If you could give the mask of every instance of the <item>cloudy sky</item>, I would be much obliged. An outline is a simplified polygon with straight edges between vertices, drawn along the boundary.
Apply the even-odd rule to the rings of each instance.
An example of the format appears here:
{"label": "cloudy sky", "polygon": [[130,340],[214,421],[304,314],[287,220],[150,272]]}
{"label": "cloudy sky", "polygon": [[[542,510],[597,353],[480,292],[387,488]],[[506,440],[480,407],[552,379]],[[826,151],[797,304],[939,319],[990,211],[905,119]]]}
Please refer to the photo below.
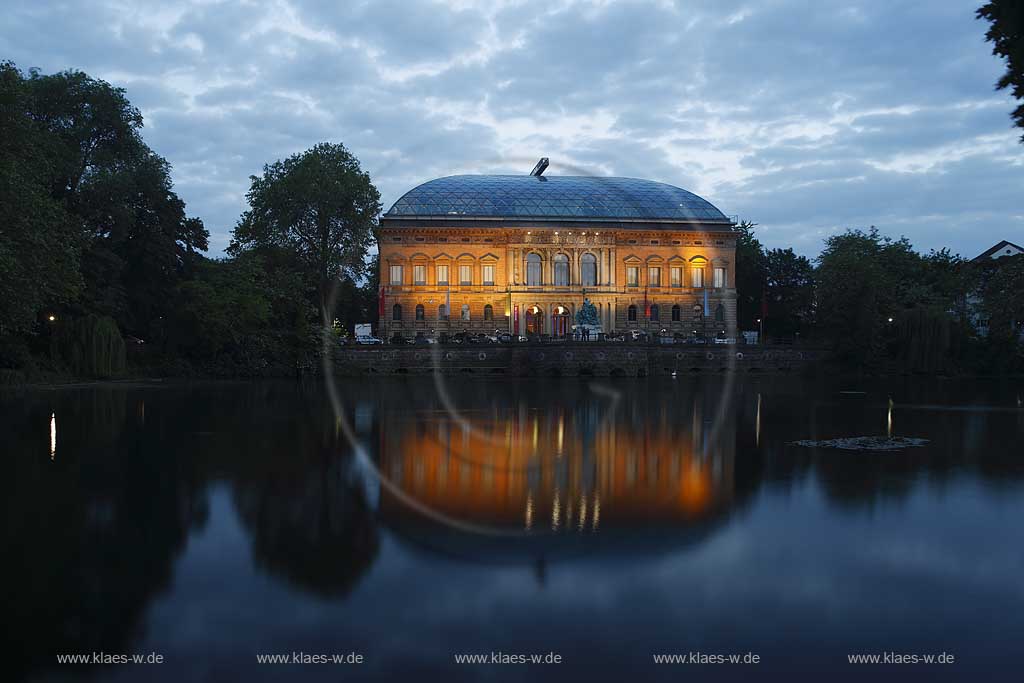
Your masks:
{"label": "cloudy sky", "polygon": [[728,214],[759,222],[762,241],[814,256],[828,234],[847,227],[878,226],[885,234],[906,235],[922,250],[945,246],[971,257],[1001,239],[1024,242],[1024,149],[1010,123],[1011,99],[992,88],[1003,68],[983,39],[987,25],[972,16],[981,0],[824,2],[760,0],[753,2],[506,0],[344,2],[283,0],[269,2],[109,0],[13,0],[0,17],[0,57],[49,72],[75,67],[124,88],[144,115],[146,141],[172,163],[177,192],[212,231],[211,251],[222,250],[243,207],[249,177],[268,163],[325,140],[345,143],[372,175],[386,208],[412,186],[433,177],[458,173],[528,172],[539,156],[551,157],[550,174],[626,175],[655,179],[696,191]]}

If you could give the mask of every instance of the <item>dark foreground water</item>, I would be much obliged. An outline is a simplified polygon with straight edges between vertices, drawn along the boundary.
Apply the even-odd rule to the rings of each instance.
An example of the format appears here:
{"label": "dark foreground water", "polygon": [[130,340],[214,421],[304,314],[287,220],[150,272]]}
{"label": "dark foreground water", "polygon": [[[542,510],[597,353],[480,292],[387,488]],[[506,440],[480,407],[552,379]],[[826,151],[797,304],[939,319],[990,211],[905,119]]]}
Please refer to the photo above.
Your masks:
{"label": "dark foreground water", "polygon": [[[30,392],[0,399],[4,457],[2,543],[6,667],[16,678],[183,681],[272,680],[1024,680],[1024,422],[1019,383],[815,383],[782,378],[736,381],[714,379],[462,381],[442,391],[430,380],[355,382],[340,387],[337,411],[321,385],[245,384],[99,387]],[[842,452],[788,446],[795,439],[887,434],[929,438],[927,447],[895,452]],[[162,664],[58,664],[58,655],[161,655]],[[457,655],[493,655],[560,656],[561,664],[455,664]],[[259,664],[257,656],[361,655],[360,664]],[[953,657],[953,663],[851,665],[847,655],[860,655]],[[737,656],[760,663],[696,663],[690,657]],[[685,655],[687,663],[655,664],[660,654]]]}

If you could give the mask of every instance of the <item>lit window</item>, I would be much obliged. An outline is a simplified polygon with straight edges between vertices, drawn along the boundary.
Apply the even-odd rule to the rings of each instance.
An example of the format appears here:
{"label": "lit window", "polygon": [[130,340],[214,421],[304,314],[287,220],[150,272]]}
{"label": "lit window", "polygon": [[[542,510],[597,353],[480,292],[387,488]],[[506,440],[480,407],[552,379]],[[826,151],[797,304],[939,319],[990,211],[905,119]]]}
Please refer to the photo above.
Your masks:
{"label": "lit window", "polygon": [[627,282],[627,286],[635,287],[639,286],[639,268],[631,266],[626,268]]}
{"label": "lit window", "polygon": [[438,265],[436,268],[436,281],[438,285],[448,285],[449,281],[449,267],[446,265]]}
{"label": "lit window", "polygon": [[492,265],[482,265],[482,274],[483,284],[489,286],[494,285],[494,279],[495,267]]}
{"label": "lit window", "polygon": [[426,284],[426,265],[414,265],[414,284],[422,286]]}
{"label": "lit window", "polygon": [[662,268],[658,267],[650,267],[648,274],[648,282],[649,286],[654,287],[660,287],[661,283],[660,273]]}
{"label": "lit window", "polygon": [[596,257],[592,254],[586,253],[581,258],[581,283],[583,287],[589,287],[596,286],[597,282],[596,267]]}
{"label": "lit window", "polygon": [[459,270],[460,281],[460,285],[467,286],[472,284],[472,265],[460,265]]}
{"label": "lit window", "polygon": [[554,282],[555,286],[568,286],[569,282],[569,270],[568,257],[563,254],[558,254],[553,258],[554,270]]}
{"label": "lit window", "polygon": [[692,287],[697,288],[702,288],[704,285],[704,277],[703,279],[704,272],[703,268],[697,267],[692,269]]}
{"label": "lit window", "polygon": [[470,321],[470,307],[468,304],[464,304],[461,309],[461,319],[464,321]]}
{"label": "lit window", "polygon": [[672,267],[670,271],[671,285],[673,287],[682,287],[682,267]]}
{"label": "lit window", "polygon": [[723,267],[715,267],[713,273],[713,283],[715,288],[724,288],[726,285],[726,269]]}
{"label": "lit window", "polygon": [[542,284],[541,273],[541,258],[538,254],[532,253],[527,256],[527,286],[539,286]]}
{"label": "lit window", "polygon": [[401,285],[403,281],[403,267],[400,265],[391,265],[390,268],[390,284],[395,285]]}

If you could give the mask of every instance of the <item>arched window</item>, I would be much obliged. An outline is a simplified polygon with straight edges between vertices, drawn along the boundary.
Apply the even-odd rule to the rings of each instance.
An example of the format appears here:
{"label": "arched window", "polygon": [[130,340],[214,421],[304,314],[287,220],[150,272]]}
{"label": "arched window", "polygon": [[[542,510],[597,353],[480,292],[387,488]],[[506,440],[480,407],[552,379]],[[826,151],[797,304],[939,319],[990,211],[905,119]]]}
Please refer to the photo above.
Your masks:
{"label": "arched window", "polygon": [[681,319],[681,307],[677,304],[673,306],[671,312],[671,320],[674,322],[679,322]]}
{"label": "arched window", "polygon": [[597,270],[596,257],[592,254],[586,253],[581,258],[580,266],[581,280],[582,287],[589,287],[596,286],[597,282]]}
{"label": "arched window", "polygon": [[493,309],[492,305],[488,304],[484,306],[483,316],[485,321],[489,321],[493,320]]}
{"label": "arched window", "polygon": [[660,310],[658,304],[652,304],[650,307],[650,321],[660,321]]}
{"label": "arched window", "polygon": [[532,253],[527,255],[527,286],[541,286],[542,282],[541,269],[541,258],[539,254]]}
{"label": "arched window", "polygon": [[470,307],[468,304],[464,304],[461,309],[461,319],[464,321],[470,321]]}
{"label": "arched window", "polygon": [[402,321],[402,306],[399,304],[394,304],[392,310],[392,321]]}
{"label": "arched window", "polygon": [[438,320],[448,320],[448,315],[447,308],[445,304],[441,304],[438,308]]}
{"label": "arched window", "polygon": [[724,322],[725,318],[725,309],[723,304],[720,304],[716,307],[714,316],[716,322]]}
{"label": "arched window", "polygon": [[425,309],[422,304],[418,304],[415,309],[415,321],[425,321]]}
{"label": "arched window", "polygon": [[569,266],[568,257],[564,254],[558,254],[553,258],[554,270],[554,286],[568,286],[569,282]]}
{"label": "arched window", "polygon": [[627,320],[633,322],[637,321],[637,307],[634,305],[630,305],[627,310]]}

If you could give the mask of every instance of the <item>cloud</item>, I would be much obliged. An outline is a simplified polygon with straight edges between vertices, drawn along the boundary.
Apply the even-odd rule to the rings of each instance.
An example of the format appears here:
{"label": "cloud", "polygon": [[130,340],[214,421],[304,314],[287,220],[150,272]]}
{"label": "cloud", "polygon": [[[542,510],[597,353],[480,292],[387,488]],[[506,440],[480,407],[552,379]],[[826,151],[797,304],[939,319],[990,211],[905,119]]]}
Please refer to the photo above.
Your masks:
{"label": "cloud", "polygon": [[146,117],[146,140],[172,163],[177,191],[211,230],[213,251],[223,249],[243,205],[249,177],[265,164],[326,140],[346,143],[375,179],[386,207],[419,181],[459,172],[527,172],[539,155],[553,159],[550,172],[636,175],[682,186],[706,196],[726,213],[759,222],[764,243],[816,254],[824,236],[843,228],[876,225],[886,234],[905,234],[921,249],[948,246],[969,256],[1024,228],[1018,197],[1024,182],[1024,151],[1009,123],[1010,99],[992,88],[1003,68],[983,39],[985,25],[973,18],[976,2],[851,2],[815,4],[786,0],[723,8],[719,2],[477,1],[332,3],[307,1],[164,3],[91,0],[71,8],[56,2],[20,2],[6,12],[0,54],[22,66],[50,72],[74,67],[125,88]]}

